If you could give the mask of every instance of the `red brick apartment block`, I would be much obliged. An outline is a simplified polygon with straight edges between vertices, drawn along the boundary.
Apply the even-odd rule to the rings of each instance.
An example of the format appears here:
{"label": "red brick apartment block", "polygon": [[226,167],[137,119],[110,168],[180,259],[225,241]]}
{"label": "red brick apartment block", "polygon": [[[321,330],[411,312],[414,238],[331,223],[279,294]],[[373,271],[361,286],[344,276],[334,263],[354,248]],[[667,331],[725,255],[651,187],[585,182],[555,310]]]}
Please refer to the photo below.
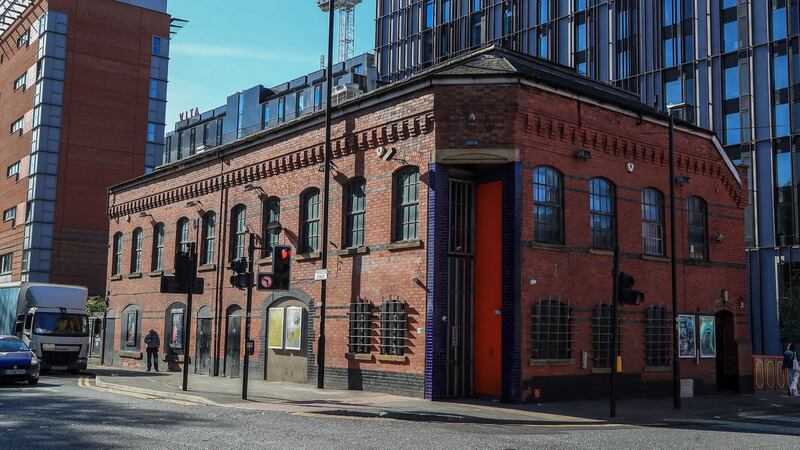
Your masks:
{"label": "red brick apartment block", "polygon": [[4,211],[0,231],[0,275],[5,289],[17,289],[21,280],[86,285],[92,295],[104,294],[108,228],[106,187],[144,173],[147,166],[156,166],[162,138],[148,139],[148,128],[163,127],[166,92],[166,69],[170,21],[164,0],[21,0],[2,4],[5,19],[0,27],[0,127],[0,167],[5,175],[0,181],[0,210]]}
{"label": "red brick apartment block", "polygon": [[[451,61],[412,78],[363,95],[335,108],[333,126],[334,171],[330,202],[330,238],[325,373],[328,386],[389,392],[434,399],[480,396],[526,401],[605,396],[610,368],[609,317],[614,229],[618,229],[622,271],[631,274],[646,297],[641,306],[622,306],[620,317],[622,371],[619,385],[623,395],[669,395],[673,337],[670,281],[668,135],[667,116],[639,103],[627,92],[577,76],[567,69],[501,49],[489,48]],[[141,366],[142,335],[152,327],[162,335],[170,370],[178,370],[184,344],[189,346],[195,373],[240,376],[245,293],[230,286],[228,266],[252,231],[259,241],[293,246],[292,290],[254,294],[251,376],[302,383],[315,381],[320,287],[313,274],[321,265],[319,248],[324,116],[317,113],[158,169],[153,173],[112,187],[109,192],[110,242],[108,287],[111,303],[108,362]],[[676,126],[678,311],[695,329],[683,328],[681,372],[699,394],[723,389],[748,390],[751,366],[744,278],[743,210],[747,196],[744,182],[709,132],[682,123]],[[206,293],[194,298],[195,309],[186,313],[184,296],[159,293],[160,278],[171,271],[176,247],[197,241]],[[193,322],[188,344],[179,338],[185,313]],[[270,236],[264,228],[275,219],[285,228],[279,236]],[[259,252],[258,270],[270,271],[271,259]]]}

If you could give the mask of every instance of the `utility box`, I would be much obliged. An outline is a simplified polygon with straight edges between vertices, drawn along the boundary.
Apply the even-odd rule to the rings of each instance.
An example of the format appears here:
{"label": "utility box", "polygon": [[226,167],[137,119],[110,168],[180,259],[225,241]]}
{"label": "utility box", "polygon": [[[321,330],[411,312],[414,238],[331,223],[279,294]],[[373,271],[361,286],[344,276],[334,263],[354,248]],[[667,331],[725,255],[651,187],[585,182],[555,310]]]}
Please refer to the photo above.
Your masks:
{"label": "utility box", "polygon": [[680,398],[692,398],[694,395],[694,379],[681,379],[680,384]]}

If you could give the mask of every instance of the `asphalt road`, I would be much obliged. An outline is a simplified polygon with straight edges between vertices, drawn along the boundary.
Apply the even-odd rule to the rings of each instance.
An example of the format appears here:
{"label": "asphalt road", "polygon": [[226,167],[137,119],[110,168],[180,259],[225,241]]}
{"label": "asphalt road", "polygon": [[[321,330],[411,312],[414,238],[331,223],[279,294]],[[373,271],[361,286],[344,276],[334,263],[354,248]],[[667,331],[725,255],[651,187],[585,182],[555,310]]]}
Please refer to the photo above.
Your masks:
{"label": "asphalt road", "polygon": [[59,448],[211,448],[215,449],[274,448],[304,449],[309,448],[402,448],[407,449],[472,448],[509,449],[528,448],[587,449],[610,448],[619,449],[682,448],[695,450],[706,448],[736,449],[741,448],[800,449],[800,415],[754,417],[730,420],[687,421],[644,426],[597,425],[511,426],[409,422],[381,419],[346,418],[244,410],[198,405],[189,402],[159,399],[143,395],[118,392],[94,387],[72,375],[43,376],[38,386],[30,387],[25,384],[0,385],[0,449]]}

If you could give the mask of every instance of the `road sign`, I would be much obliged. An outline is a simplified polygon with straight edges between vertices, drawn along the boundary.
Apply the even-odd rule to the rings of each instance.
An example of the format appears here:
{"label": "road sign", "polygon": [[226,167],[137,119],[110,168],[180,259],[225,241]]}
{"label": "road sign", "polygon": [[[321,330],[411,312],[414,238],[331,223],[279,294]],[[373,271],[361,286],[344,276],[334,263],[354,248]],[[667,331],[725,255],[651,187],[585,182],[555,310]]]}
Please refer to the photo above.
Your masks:
{"label": "road sign", "polygon": [[271,290],[273,287],[273,277],[271,273],[257,273],[257,290]]}
{"label": "road sign", "polygon": [[327,280],[328,276],[328,272],[327,269],[323,269],[319,270],[316,270],[314,276],[315,281]]}

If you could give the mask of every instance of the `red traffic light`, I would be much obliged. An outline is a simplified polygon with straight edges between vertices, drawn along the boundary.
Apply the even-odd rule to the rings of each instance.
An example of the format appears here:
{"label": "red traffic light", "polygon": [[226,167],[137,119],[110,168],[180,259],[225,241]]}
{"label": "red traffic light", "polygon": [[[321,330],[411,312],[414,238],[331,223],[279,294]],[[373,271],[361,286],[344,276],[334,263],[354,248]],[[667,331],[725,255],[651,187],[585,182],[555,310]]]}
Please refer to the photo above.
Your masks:
{"label": "red traffic light", "polygon": [[280,252],[280,259],[284,260],[288,259],[291,255],[290,250],[287,248],[282,248]]}

